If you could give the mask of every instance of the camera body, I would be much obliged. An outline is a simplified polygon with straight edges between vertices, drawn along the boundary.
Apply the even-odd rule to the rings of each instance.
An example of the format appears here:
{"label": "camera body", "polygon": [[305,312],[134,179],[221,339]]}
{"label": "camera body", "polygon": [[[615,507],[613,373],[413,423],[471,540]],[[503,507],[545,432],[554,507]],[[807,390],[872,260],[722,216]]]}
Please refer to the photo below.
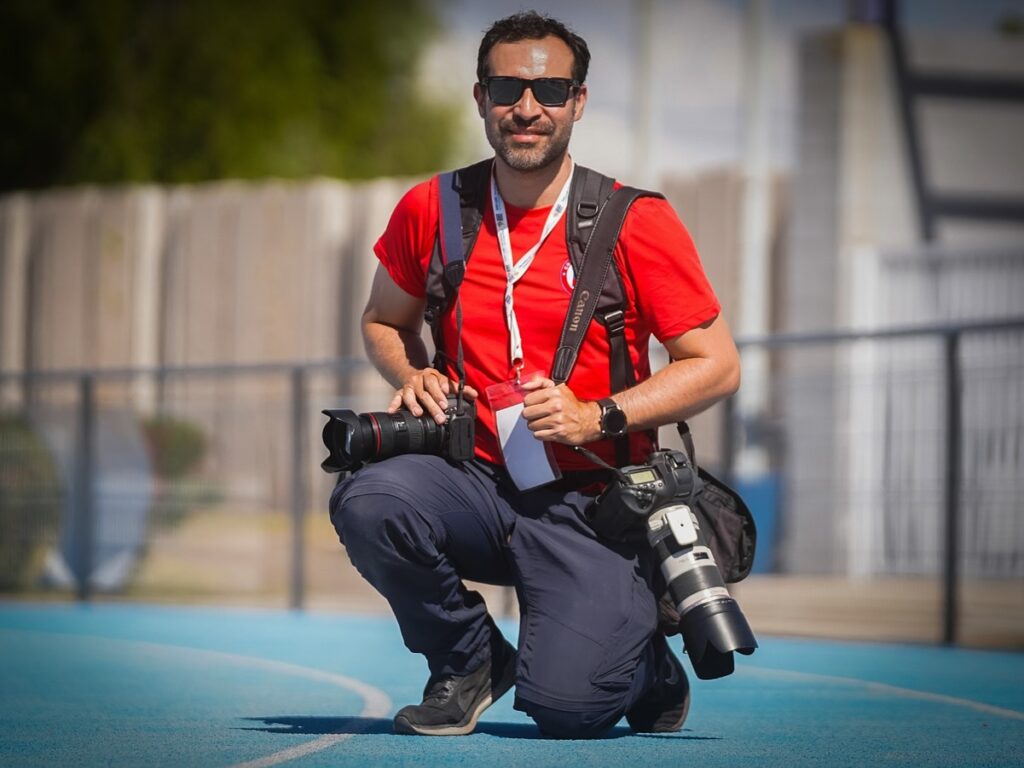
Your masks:
{"label": "camera body", "polygon": [[429,414],[417,417],[406,409],[400,409],[394,413],[374,412],[358,414],[351,410],[329,409],[322,411],[328,418],[323,430],[323,442],[329,453],[321,465],[325,472],[354,471],[367,462],[385,459],[397,455],[412,453],[437,455],[450,461],[465,461],[473,458],[475,439],[475,404],[463,399],[460,405],[458,395],[448,395],[447,421],[440,425]]}
{"label": "camera body", "polygon": [[756,649],[757,642],[736,601],[731,597],[693,508],[703,484],[685,453],[672,450],[662,450],[651,453],[646,464],[627,466],[616,471],[616,478],[597,498],[588,511],[589,521],[597,532],[610,538],[628,540],[644,536],[655,556],[672,602],[679,615],[679,626],[687,653],[699,678],[712,679],[730,674],[734,669],[733,651],[748,655]]}
{"label": "camera body", "polygon": [[617,478],[607,486],[588,512],[591,524],[597,531],[608,538],[624,540],[644,537],[646,522],[656,507],[670,503],[675,499],[690,499],[700,490],[701,482],[696,472],[692,471],[685,455],[677,451],[664,450],[650,453],[647,464],[627,466],[618,470]]}

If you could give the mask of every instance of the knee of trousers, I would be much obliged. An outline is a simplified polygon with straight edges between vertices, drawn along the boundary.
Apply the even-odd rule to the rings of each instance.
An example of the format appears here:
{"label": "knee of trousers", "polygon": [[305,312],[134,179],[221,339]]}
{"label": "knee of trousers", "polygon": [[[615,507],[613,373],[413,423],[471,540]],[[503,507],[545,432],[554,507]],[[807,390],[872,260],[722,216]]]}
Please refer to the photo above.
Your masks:
{"label": "knee of trousers", "polygon": [[557,709],[517,699],[517,708],[523,709],[534,721],[545,736],[561,739],[591,739],[603,737],[622,717],[622,706],[616,705],[603,709],[580,711],[568,709]]}
{"label": "knee of trousers", "polygon": [[354,563],[363,556],[374,557],[384,554],[400,553],[406,558],[431,560],[438,554],[429,525],[410,504],[392,495],[354,490],[340,486],[332,496],[330,504],[331,521]]}

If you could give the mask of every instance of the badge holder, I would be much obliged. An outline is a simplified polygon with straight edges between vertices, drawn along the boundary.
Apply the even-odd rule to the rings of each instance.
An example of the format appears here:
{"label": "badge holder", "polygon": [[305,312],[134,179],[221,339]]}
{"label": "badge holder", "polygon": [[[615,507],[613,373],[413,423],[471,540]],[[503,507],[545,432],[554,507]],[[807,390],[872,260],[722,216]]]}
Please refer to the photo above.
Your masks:
{"label": "badge holder", "polygon": [[561,473],[554,459],[552,443],[537,439],[529,429],[526,420],[522,418],[523,402],[526,393],[520,382],[544,375],[536,372],[512,380],[492,385],[486,389],[487,397],[495,416],[500,447],[507,471],[518,489],[524,492],[561,478]]}

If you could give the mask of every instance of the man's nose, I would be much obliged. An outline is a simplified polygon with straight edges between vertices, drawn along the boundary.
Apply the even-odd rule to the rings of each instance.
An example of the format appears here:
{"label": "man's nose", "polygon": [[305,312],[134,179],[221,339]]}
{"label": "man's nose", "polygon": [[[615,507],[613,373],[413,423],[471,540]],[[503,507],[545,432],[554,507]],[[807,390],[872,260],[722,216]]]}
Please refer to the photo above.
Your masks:
{"label": "man's nose", "polygon": [[525,88],[521,97],[514,107],[514,113],[516,116],[526,120],[532,120],[541,114],[540,104],[535,99],[531,88]]}

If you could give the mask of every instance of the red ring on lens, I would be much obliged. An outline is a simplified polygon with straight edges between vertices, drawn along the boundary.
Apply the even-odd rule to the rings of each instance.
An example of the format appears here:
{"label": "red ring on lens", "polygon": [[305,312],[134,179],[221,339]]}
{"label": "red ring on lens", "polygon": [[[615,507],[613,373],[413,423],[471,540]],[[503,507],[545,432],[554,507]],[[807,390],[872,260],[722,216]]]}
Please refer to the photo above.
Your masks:
{"label": "red ring on lens", "polygon": [[379,423],[373,412],[366,414],[370,420],[374,436],[375,447],[374,456],[378,456],[381,448],[381,431]]}

